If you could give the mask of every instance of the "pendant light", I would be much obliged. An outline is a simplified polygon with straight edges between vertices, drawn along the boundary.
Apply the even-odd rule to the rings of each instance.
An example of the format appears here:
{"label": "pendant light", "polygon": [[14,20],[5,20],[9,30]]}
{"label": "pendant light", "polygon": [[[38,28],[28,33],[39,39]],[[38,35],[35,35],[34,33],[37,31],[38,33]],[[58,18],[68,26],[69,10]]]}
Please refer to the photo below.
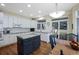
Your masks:
{"label": "pendant light", "polygon": [[56,4],[56,11],[50,14],[50,16],[54,18],[58,18],[64,15],[65,13],[65,11],[58,11],[58,4],[56,2],[55,6]]}

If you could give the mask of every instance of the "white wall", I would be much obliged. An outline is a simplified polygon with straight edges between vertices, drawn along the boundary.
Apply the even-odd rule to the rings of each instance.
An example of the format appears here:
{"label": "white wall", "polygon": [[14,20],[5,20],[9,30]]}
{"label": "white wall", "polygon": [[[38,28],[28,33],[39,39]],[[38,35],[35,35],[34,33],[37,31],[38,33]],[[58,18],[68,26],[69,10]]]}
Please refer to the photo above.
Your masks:
{"label": "white wall", "polygon": [[[76,12],[79,8],[79,4],[78,4],[75,6],[68,12],[70,14],[68,16],[70,21],[69,22],[70,24],[69,29],[70,27],[70,32],[76,34],[77,34],[77,22],[76,15],[77,17]],[[73,30],[72,27],[72,23],[73,25]]]}

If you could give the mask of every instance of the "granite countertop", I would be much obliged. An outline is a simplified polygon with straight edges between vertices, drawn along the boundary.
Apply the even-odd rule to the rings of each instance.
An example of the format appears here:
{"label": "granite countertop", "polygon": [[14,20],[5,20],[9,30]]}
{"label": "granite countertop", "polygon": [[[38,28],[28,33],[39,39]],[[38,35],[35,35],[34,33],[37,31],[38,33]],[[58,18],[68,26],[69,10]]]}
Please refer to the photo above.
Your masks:
{"label": "granite countertop", "polygon": [[24,38],[22,39],[29,38],[40,35],[41,34],[36,34],[33,33],[29,34],[21,35],[18,37]]}

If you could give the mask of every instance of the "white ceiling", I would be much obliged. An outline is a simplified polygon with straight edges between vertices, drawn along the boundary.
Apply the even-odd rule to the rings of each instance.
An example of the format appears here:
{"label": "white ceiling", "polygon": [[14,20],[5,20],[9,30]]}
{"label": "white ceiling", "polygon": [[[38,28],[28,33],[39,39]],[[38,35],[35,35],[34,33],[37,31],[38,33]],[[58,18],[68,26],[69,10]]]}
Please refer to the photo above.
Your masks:
{"label": "white ceiling", "polygon": [[[23,15],[24,16],[30,16],[32,14],[34,16],[44,16],[49,14],[55,11],[56,11],[56,4],[54,3],[5,3],[5,7],[2,7],[0,4],[0,10],[11,12]],[[76,5],[76,3],[58,3],[58,10],[61,11],[67,11],[71,9],[72,7]],[[29,8],[26,6],[29,4],[31,4],[31,7]],[[23,10],[22,14],[21,12],[20,14],[19,10]],[[40,13],[38,13],[39,10],[43,11]]]}

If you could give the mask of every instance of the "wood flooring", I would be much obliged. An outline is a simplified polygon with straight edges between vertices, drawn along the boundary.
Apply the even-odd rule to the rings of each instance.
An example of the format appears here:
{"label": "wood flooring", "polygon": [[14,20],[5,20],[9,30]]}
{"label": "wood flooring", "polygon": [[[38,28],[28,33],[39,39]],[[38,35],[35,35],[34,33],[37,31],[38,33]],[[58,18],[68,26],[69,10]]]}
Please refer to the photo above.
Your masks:
{"label": "wood flooring", "polygon": [[[17,44],[16,43],[14,44],[0,48],[0,55],[17,55]],[[32,55],[48,55],[50,51],[51,47],[50,49],[50,44],[49,43],[41,42],[41,43],[40,47],[31,54]]]}

